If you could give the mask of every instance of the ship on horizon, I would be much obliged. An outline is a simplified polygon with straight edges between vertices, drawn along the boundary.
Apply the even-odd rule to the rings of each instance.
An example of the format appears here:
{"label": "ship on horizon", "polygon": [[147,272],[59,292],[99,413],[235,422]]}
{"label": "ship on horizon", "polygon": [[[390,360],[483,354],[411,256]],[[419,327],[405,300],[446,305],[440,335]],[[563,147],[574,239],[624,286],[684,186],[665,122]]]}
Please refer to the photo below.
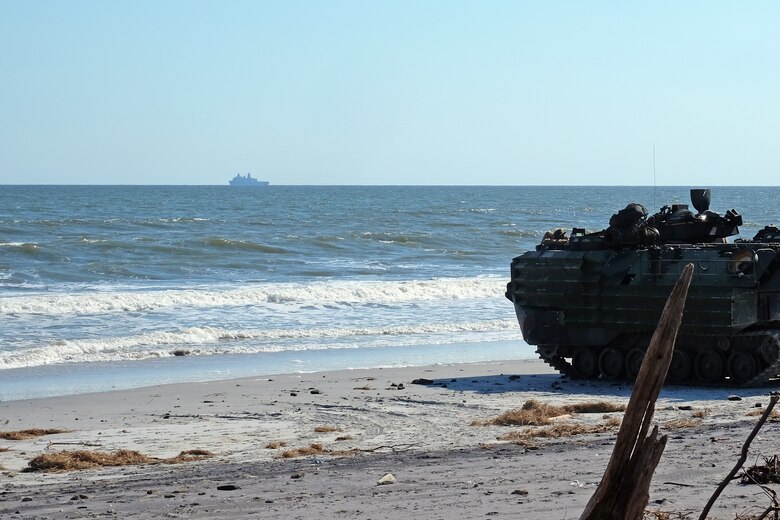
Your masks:
{"label": "ship on horizon", "polygon": [[269,185],[269,181],[262,181],[255,178],[251,177],[251,173],[247,173],[245,177],[240,174],[238,174],[228,182],[232,186],[248,186],[261,187]]}

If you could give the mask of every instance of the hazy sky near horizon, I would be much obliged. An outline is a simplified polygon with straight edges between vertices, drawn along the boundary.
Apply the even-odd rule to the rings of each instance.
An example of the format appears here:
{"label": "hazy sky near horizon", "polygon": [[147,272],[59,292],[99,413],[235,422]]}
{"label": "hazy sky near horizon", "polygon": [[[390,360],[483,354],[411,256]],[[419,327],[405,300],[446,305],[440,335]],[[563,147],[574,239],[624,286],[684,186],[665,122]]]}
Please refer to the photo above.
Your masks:
{"label": "hazy sky near horizon", "polygon": [[656,149],[657,185],[780,185],[780,3],[773,1],[558,2],[425,0],[353,1],[43,1],[0,0],[0,184],[223,184],[238,171],[281,184],[653,184],[653,145]]}

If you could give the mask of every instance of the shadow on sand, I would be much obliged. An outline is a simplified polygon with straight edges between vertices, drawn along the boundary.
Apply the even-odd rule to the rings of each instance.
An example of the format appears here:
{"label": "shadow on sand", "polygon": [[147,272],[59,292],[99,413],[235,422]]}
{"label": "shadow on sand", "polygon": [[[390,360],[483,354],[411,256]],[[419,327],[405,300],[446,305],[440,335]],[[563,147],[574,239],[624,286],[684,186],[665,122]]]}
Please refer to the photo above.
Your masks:
{"label": "shadow on sand", "polygon": [[[629,398],[633,389],[632,383],[597,380],[572,380],[556,374],[527,374],[521,375],[501,374],[497,375],[414,380],[418,383],[433,387],[437,386],[453,391],[487,394],[508,393],[550,393],[565,396]],[[670,401],[713,400],[724,400],[734,396],[744,399],[768,396],[771,391],[776,391],[778,387],[736,388],[723,388],[671,385],[663,388],[660,398]]]}

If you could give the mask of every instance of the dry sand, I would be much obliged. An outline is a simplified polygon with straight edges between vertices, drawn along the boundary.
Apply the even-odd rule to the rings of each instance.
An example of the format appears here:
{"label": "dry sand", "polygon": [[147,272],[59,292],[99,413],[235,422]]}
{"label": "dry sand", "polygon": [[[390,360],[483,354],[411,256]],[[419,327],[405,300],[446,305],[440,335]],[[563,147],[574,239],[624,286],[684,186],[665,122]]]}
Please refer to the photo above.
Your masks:
{"label": "dry sand", "polygon": [[[538,440],[530,447],[497,440],[500,435],[533,427],[477,425],[532,399],[557,406],[597,399],[626,404],[631,385],[563,380],[539,361],[523,360],[494,363],[285,375],[227,381],[169,385],[134,390],[0,403],[0,432],[42,427],[72,431],[25,440],[0,440],[1,477],[0,518],[374,518],[578,518],[602,474],[611,452],[615,431]],[[673,513],[672,518],[696,518],[718,483],[732,467],[757,417],[747,415],[758,403],[768,404],[768,389],[729,390],[674,387],[663,390],[655,419],[670,439],[651,488],[650,510]],[[216,455],[208,460],[171,465],[143,465],[53,473],[23,472],[29,461],[38,455],[64,450],[134,450],[162,460],[192,449],[208,450]],[[729,519],[762,511],[770,502],[757,486],[731,484],[714,508],[711,517]],[[749,464],[778,453],[780,422],[767,423],[753,445]],[[601,425],[622,415],[617,413],[575,414],[555,419],[555,424]],[[284,451],[313,445],[322,445],[322,453],[297,458],[281,458]],[[376,483],[389,472],[397,481],[384,486]],[[411,384],[418,377],[433,380],[433,385]],[[728,401],[731,394],[743,400]]]}

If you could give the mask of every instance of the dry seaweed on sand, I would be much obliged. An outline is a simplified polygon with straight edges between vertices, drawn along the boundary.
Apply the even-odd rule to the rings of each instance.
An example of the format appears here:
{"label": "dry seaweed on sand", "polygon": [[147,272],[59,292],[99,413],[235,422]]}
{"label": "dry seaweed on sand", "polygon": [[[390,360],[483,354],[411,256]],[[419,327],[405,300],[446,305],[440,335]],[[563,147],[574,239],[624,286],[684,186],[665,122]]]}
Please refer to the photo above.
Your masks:
{"label": "dry seaweed on sand", "polygon": [[63,451],[37,456],[30,461],[25,471],[32,472],[57,472],[107,467],[123,466],[145,464],[174,464],[206,459],[214,455],[210,452],[205,450],[191,450],[183,451],[177,456],[165,459],[149,457],[136,451],[126,450],[120,450],[113,452],[103,452],[80,450],[78,451]]}
{"label": "dry seaweed on sand", "polygon": [[603,423],[594,425],[576,424],[558,424],[525,430],[509,432],[498,437],[498,440],[510,441],[516,444],[524,445],[528,445],[532,444],[532,440],[538,438],[557,438],[596,433],[601,433],[617,429],[620,425],[620,420],[617,418],[611,418]]}
{"label": "dry seaweed on sand", "polygon": [[120,466],[151,463],[152,459],[136,451],[124,450],[119,450],[113,453],[107,453],[82,450],[77,451],[63,451],[37,456],[28,463],[28,471],[42,471],[47,472],[76,470],[107,466]]}
{"label": "dry seaweed on sand", "polygon": [[700,426],[702,424],[702,420],[697,418],[680,418],[678,419],[673,419],[665,422],[664,427],[671,429],[675,429],[692,428]]}
{"label": "dry seaweed on sand", "polygon": [[195,450],[188,450],[180,452],[180,454],[174,457],[160,460],[160,462],[164,464],[176,464],[197,461],[213,457],[213,453],[207,450],[193,449]]}
{"label": "dry seaweed on sand", "polygon": [[277,441],[272,441],[266,444],[265,448],[268,449],[277,449],[285,447],[288,445],[286,441],[275,440]]}
{"label": "dry seaweed on sand", "polygon": [[545,403],[532,399],[525,402],[521,408],[509,411],[486,421],[474,421],[471,425],[480,426],[490,425],[503,426],[542,426],[551,424],[554,418],[574,413],[602,413],[621,412],[625,410],[625,406],[603,401],[589,401],[559,406]]}
{"label": "dry seaweed on sand", "polygon": [[4,431],[0,432],[0,439],[11,440],[25,440],[47,435],[51,435],[70,432],[73,430],[61,429],[39,429],[30,429],[14,431]]}
{"label": "dry seaweed on sand", "polygon": [[622,404],[617,404],[601,400],[603,401],[587,401],[580,403],[575,403],[563,406],[569,413],[581,413],[585,414],[590,413],[601,413],[622,412],[626,410],[626,405]]}
{"label": "dry seaweed on sand", "polygon": [[337,432],[341,431],[341,429],[337,427],[329,425],[322,425],[315,427],[314,431],[317,433],[326,433]]}
{"label": "dry seaweed on sand", "polygon": [[[767,420],[770,422],[780,422],[780,413],[776,410],[772,410]],[[764,408],[756,408],[747,412],[746,416],[750,416],[752,417],[757,416],[761,416],[764,412]]]}
{"label": "dry seaweed on sand", "polygon": [[317,455],[342,456],[353,456],[358,452],[355,450],[331,450],[323,447],[323,444],[315,443],[308,446],[290,449],[281,453],[280,458],[286,458],[284,459],[303,457]]}
{"label": "dry seaweed on sand", "polygon": [[284,451],[280,456],[283,458],[294,458],[322,454],[326,453],[326,451],[322,444],[316,443],[309,446],[305,447],[294,448],[289,450]]}

